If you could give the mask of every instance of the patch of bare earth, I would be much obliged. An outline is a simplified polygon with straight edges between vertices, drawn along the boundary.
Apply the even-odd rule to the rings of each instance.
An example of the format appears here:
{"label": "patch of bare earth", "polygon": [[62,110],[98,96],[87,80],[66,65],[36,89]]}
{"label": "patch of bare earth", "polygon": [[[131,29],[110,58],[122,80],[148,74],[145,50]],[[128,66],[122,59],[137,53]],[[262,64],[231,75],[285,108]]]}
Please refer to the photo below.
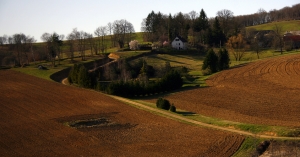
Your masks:
{"label": "patch of bare earth", "polygon": [[[181,92],[164,97],[172,102],[178,108],[212,117],[233,121],[257,124],[276,125],[300,128],[300,124],[300,68],[300,55],[291,55],[268,59],[252,63],[220,72],[207,80],[208,87]],[[157,99],[147,100],[154,103]]]}
{"label": "patch of bare earth", "polygon": [[122,103],[100,93],[90,90],[82,89],[44,80],[17,72],[8,70],[1,70],[0,73],[0,136],[0,156],[231,156],[240,146],[244,138],[235,134],[188,125],[141,110],[135,108]]}

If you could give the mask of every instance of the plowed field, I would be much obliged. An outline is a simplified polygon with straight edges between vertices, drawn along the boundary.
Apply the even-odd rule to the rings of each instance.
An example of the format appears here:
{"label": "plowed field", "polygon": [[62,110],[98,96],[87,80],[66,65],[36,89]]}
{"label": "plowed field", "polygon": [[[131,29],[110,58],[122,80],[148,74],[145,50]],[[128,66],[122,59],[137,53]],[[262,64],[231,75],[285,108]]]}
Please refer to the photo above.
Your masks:
{"label": "plowed field", "polygon": [[[225,132],[198,127],[185,124],[149,113],[124,104],[100,93],[94,91],[67,86],[44,80],[17,72],[8,70],[1,70],[0,76],[0,156],[230,156],[237,150],[244,138],[241,136]],[[66,126],[66,122],[71,122],[80,121],[75,125],[81,125],[80,120],[86,121],[90,119],[98,119],[98,122],[106,122],[96,127],[87,127],[75,128]]]}
{"label": "plowed field", "polygon": [[[181,92],[164,97],[172,102],[178,108],[212,117],[233,121],[257,124],[277,125],[295,127],[300,127],[300,54],[287,56],[277,57],[251,63],[227,70],[214,75],[207,81],[208,87]],[[155,102],[156,98],[148,101]]]}

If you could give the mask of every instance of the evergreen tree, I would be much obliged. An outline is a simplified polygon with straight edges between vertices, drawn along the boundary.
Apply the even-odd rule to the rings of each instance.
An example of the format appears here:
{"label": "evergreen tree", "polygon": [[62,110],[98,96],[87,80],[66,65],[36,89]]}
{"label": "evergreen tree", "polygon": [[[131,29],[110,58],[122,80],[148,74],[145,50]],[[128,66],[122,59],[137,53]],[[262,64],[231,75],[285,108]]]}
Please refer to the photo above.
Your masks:
{"label": "evergreen tree", "polygon": [[203,62],[202,69],[202,70],[206,70],[208,67],[211,71],[211,73],[213,73],[217,72],[218,57],[213,50],[214,49],[209,49],[211,50],[208,50],[207,54]]}
{"label": "evergreen tree", "polygon": [[226,49],[219,49],[218,54],[218,59],[219,57],[218,62],[218,69],[219,71],[224,70],[229,68],[229,64],[230,60],[228,52]]}
{"label": "evergreen tree", "polygon": [[86,68],[82,65],[81,65],[79,69],[78,78],[78,85],[85,88],[90,88],[92,85],[91,79],[89,74]]}
{"label": "evergreen tree", "polygon": [[77,84],[78,82],[78,78],[79,66],[76,64],[74,64],[69,73],[68,79],[70,83],[72,83]]}
{"label": "evergreen tree", "polygon": [[212,29],[209,27],[207,30],[205,37],[205,44],[206,42],[209,46],[213,46],[214,45],[214,41]]}
{"label": "evergreen tree", "polygon": [[215,21],[214,21],[212,33],[213,39],[213,45],[217,46],[217,45],[221,46],[224,45],[225,41],[226,43],[226,39],[225,35],[222,30],[218,19],[219,18],[215,17]]}
{"label": "evergreen tree", "polygon": [[200,14],[200,15],[195,21],[193,27],[194,32],[196,32],[197,36],[196,41],[197,43],[200,42],[202,43],[207,40],[205,36],[205,33],[203,32],[207,32],[206,31],[209,27],[208,19],[206,15],[206,14],[203,9],[201,9]]}

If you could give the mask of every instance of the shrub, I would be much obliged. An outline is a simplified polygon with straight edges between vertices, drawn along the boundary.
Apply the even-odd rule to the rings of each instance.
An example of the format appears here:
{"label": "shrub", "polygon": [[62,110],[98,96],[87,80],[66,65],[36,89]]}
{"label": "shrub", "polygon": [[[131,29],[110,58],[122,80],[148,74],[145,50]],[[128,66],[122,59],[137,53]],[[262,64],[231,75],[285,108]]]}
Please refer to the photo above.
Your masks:
{"label": "shrub", "polygon": [[258,145],[256,149],[256,152],[260,155],[262,155],[266,150],[270,144],[270,141],[264,141]]}
{"label": "shrub", "polygon": [[173,103],[170,108],[171,113],[172,112],[176,112],[176,108]]}
{"label": "shrub", "polygon": [[213,50],[214,49],[210,49],[207,53],[207,54],[203,62],[202,69],[203,70],[208,69],[206,68],[210,68],[211,72],[213,73],[217,72],[217,69],[218,57]]}
{"label": "shrub", "polygon": [[86,68],[82,65],[81,65],[79,69],[78,78],[78,85],[85,88],[91,88],[92,86],[92,84],[90,76]]}
{"label": "shrub", "polygon": [[156,103],[156,105],[157,107],[162,109],[169,110],[171,105],[170,106],[170,102],[168,100],[161,98],[159,98]]}
{"label": "shrub", "polygon": [[218,52],[218,71],[221,71],[229,68],[230,59],[229,56],[228,51],[225,49],[220,49]]}

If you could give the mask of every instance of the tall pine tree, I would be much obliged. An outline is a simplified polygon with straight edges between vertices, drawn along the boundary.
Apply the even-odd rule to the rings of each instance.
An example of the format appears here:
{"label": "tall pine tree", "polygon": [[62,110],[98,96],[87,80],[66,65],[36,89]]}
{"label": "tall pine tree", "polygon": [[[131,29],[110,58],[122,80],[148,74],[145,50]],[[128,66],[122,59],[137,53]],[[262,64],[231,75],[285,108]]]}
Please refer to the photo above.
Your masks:
{"label": "tall pine tree", "polygon": [[205,58],[203,62],[202,69],[203,70],[207,70],[205,69],[209,68],[211,72],[212,73],[218,72],[217,71],[218,57],[213,50],[214,49],[209,49]]}
{"label": "tall pine tree", "polygon": [[215,21],[214,19],[212,34],[213,38],[213,42],[212,44],[216,46],[220,46],[221,47],[226,42],[226,38],[224,33],[223,32],[219,22],[218,17],[215,17]]}

